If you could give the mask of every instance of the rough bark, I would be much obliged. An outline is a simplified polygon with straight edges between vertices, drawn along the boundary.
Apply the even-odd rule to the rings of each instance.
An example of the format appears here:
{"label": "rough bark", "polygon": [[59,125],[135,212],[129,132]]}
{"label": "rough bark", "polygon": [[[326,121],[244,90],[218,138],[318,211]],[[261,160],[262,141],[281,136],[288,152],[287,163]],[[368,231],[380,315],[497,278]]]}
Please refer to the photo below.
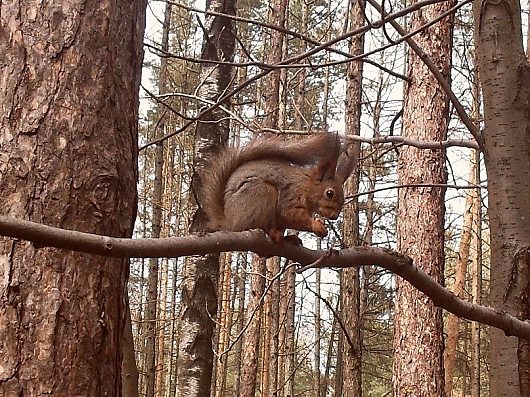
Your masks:
{"label": "rough bark", "polygon": [[255,257],[253,261],[249,301],[247,307],[247,312],[246,317],[248,324],[247,330],[244,335],[242,350],[242,362],[243,362],[240,397],[254,397],[256,385],[258,362],[261,317],[259,308],[265,286],[265,260]]}
{"label": "rough bark", "polygon": [[[265,113],[264,126],[271,128],[276,128],[279,122],[280,86],[280,81],[281,69],[276,69],[270,73],[266,81],[266,86],[263,93]],[[266,50],[266,55],[265,59],[268,64],[278,64],[282,59],[283,49],[284,33],[279,30],[270,30],[270,40],[267,41],[268,45],[265,46]],[[269,10],[269,22],[274,25],[280,28],[285,28],[286,14],[289,0],[275,0],[271,2]]]}
{"label": "rough bark", "polygon": [[[348,337],[343,339],[342,374],[343,384],[342,395],[348,397],[362,397],[362,323],[360,309],[360,276],[359,267],[341,270],[341,287],[342,309],[341,314]],[[347,135],[360,135],[360,129],[363,62],[353,62],[348,64],[347,75],[346,118],[346,129]],[[359,231],[359,215],[358,200],[354,198],[344,206],[343,213],[344,220],[342,234],[345,246],[355,246],[360,244]],[[355,30],[364,24],[364,1],[350,1],[349,9],[350,30]],[[345,196],[353,197],[358,190],[359,184],[359,167],[345,184]],[[350,43],[349,52],[354,55],[362,53],[364,46],[364,36],[361,35],[352,39]],[[357,153],[355,157],[359,158],[360,148],[360,142],[353,142],[351,150]]]}
{"label": "rough bark", "polygon": [[[124,237],[131,236],[136,209],[136,178],[138,91],[142,59],[142,45],[145,2],[87,1],[69,1],[58,2],[3,2],[0,6],[0,149],[0,180],[1,214],[75,230]],[[122,338],[124,334],[126,281],[128,276],[128,261],[34,246],[30,243],[2,237],[0,241],[0,345],[0,395],[10,396],[29,395],[84,396],[121,395]]]}
{"label": "rough bark", "polygon": [[[184,279],[182,288],[181,335],[179,348],[178,383],[179,393],[184,396],[210,396],[213,365],[213,356],[212,341],[214,326],[213,319],[217,312],[217,291],[219,272],[219,255],[208,255],[199,257],[188,257],[184,271]],[[207,15],[204,24],[202,59],[229,62],[233,59],[235,40],[235,26],[232,20],[226,17]],[[204,115],[197,125],[196,132],[196,149],[194,165],[195,170],[202,170],[211,152],[220,144],[227,144],[229,125],[223,112],[218,108]],[[230,86],[232,67],[226,64],[221,65],[202,63],[199,77],[200,85],[197,89],[198,96],[211,101],[217,100]],[[198,201],[190,230],[195,233],[204,229],[204,215],[200,207],[201,198],[200,193],[201,179],[200,174],[195,172],[192,179],[193,198]],[[231,0],[215,0],[207,2],[207,9],[235,16],[235,2]],[[226,107],[230,107],[229,102],[222,104]]]}
{"label": "rough bark", "polygon": [[[530,211],[530,120],[530,79],[528,62],[523,46],[520,2],[513,0],[501,1],[482,0],[474,3],[476,34],[477,62],[484,100],[484,157],[488,176],[489,214],[491,233],[491,286],[490,297],[492,306],[524,319],[529,317],[529,304],[528,300],[530,256],[530,223],[527,218]],[[491,329],[490,370],[490,392],[492,396],[505,397],[530,396],[530,355],[527,343],[505,336],[500,330]]]}
{"label": "rough bark", "polygon": [[[393,383],[395,396],[442,397],[444,392],[442,313],[429,298],[406,282],[397,279],[395,318]],[[415,263],[437,281],[442,282],[444,263],[444,187],[415,188],[399,189],[397,226],[398,236],[398,249],[403,253],[412,257]],[[447,96],[428,69],[413,51],[409,50],[408,61],[408,76],[411,80],[406,84],[403,120],[403,136],[420,140],[444,140],[446,136],[448,109]],[[446,182],[444,150],[421,150],[411,147],[403,147],[400,152],[398,174],[399,184],[442,184]],[[426,52],[445,78],[449,78],[451,51],[451,18],[447,18],[415,37],[417,44]],[[411,31],[451,7],[451,2],[426,7],[412,14]]]}

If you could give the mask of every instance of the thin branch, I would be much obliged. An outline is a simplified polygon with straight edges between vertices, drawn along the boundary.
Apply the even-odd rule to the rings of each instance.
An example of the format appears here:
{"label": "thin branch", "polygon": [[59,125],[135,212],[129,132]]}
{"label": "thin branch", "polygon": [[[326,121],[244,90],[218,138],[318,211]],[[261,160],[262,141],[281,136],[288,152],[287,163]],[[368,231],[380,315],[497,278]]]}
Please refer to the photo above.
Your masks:
{"label": "thin branch", "polygon": [[376,247],[354,247],[332,252],[326,259],[319,259],[327,255],[327,251],[309,249],[286,242],[279,244],[274,243],[260,231],[230,232],[219,232],[202,235],[192,235],[176,238],[140,239],[116,238],[66,230],[43,225],[37,223],[0,216],[0,234],[8,237],[32,241],[36,248],[51,247],[113,257],[174,257],[233,251],[252,251],[264,257],[283,256],[304,265],[298,272],[313,268],[336,267],[343,268],[367,265],[378,265],[398,275],[409,282],[416,288],[431,298],[434,304],[460,317],[479,322],[501,329],[507,334],[530,340],[530,323],[518,319],[501,310],[470,303],[461,299],[438,283],[422,270],[415,266],[411,258],[393,250]]}
{"label": "thin branch", "polygon": [[352,199],[352,198],[379,192],[388,190],[408,188],[448,188],[460,190],[461,189],[487,189],[487,186],[479,185],[461,185],[439,184],[403,184],[401,185],[396,185],[383,187],[362,192],[357,193],[353,195],[346,197],[346,199]]}
{"label": "thin branch", "polygon": [[[461,103],[453,92],[449,83],[429,57],[412,38],[408,37],[406,41],[409,46],[430,70],[452,103],[461,120],[468,129],[481,148],[483,147],[483,138],[479,130],[473,121],[469,116]],[[402,36],[407,36],[407,32],[399,23],[394,20],[388,21],[396,31]],[[378,3],[374,0],[367,0],[367,2],[375,8],[381,15],[384,19],[386,13]],[[454,12],[455,7],[452,7],[451,9],[441,14],[447,16]]]}
{"label": "thin branch", "polygon": [[349,136],[348,139],[355,141],[372,144],[372,145],[377,144],[390,143],[406,145],[422,149],[443,149],[454,146],[471,148],[475,149],[479,149],[479,146],[476,140],[472,139],[451,139],[443,141],[421,141],[412,139],[402,136],[383,136],[371,138],[359,136]]}
{"label": "thin branch", "polygon": [[[324,50],[332,45],[360,34],[364,33],[374,27],[382,26],[385,23],[428,5],[443,2],[449,0],[425,0],[413,4],[393,14],[382,16],[382,19],[374,23],[354,30],[338,36],[303,53],[284,60],[278,63],[275,67],[279,67],[292,64]],[[269,74],[274,69],[266,69],[241,83],[230,92],[220,97],[215,104],[203,110],[196,116],[195,120],[190,120],[178,129],[157,139],[151,141],[140,147],[139,152],[149,147],[178,134],[185,130],[197,120],[220,106],[229,98],[240,92],[254,82]],[[460,7],[472,0],[465,0],[453,8]],[[358,57],[351,57],[346,62],[356,59]],[[410,36],[421,31],[409,33]],[[382,50],[380,49],[373,51],[376,52]]]}

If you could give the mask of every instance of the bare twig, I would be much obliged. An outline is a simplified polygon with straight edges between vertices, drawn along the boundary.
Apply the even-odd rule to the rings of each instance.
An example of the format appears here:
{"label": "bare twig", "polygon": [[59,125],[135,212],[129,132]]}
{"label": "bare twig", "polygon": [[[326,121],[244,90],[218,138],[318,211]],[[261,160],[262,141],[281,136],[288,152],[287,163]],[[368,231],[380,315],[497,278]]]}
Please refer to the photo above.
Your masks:
{"label": "bare twig", "polygon": [[454,146],[471,148],[475,149],[479,149],[479,146],[476,140],[466,139],[451,139],[443,141],[421,141],[412,139],[402,136],[386,136],[376,137],[348,136],[348,139],[365,143],[374,144],[392,143],[412,146],[421,149],[443,149]]}
{"label": "bare twig", "polygon": [[[449,98],[461,120],[468,129],[477,142],[481,149],[483,146],[483,138],[479,130],[475,124],[471,119],[458,99],[452,90],[450,84],[445,78],[440,71],[428,56],[410,36],[405,40],[410,47],[429,69]],[[394,20],[388,21],[396,31],[402,36],[407,36],[407,32],[399,23]],[[383,18],[387,14],[375,0],[368,0],[366,1],[379,12]],[[452,14],[460,4],[457,5],[448,10],[440,15],[441,18]]]}
{"label": "bare twig", "polygon": [[[220,97],[215,104],[201,111],[194,120],[188,121],[180,128],[164,136],[147,143],[139,148],[140,151],[180,133],[206,114],[217,108],[228,99],[241,91],[256,81],[267,75],[275,68],[279,68],[296,63],[329,47],[339,42],[364,33],[374,27],[382,26],[385,23],[431,4],[439,3],[447,0],[424,0],[413,4],[399,11],[392,14],[382,16],[382,19],[371,24],[354,30],[338,36],[326,42],[316,46],[306,52],[284,60],[275,65],[269,65],[271,68],[266,69],[241,83],[230,92]],[[336,61],[339,63],[349,62],[366,56],[371,53],[363,54],[359,57],[353,56],[345,61]],[[452,8],[452,12],[458,8],[470,2],[472,0],[465,0]],[[417,31],[409,33],[407,38],[421,31],[419,28]],[[383,47],[370,52],[373,53],[380,51],[387,47]],[[439,20],[438,19],[425,25],[427,26]],[[406,40],[403,36],[400,40]]]}

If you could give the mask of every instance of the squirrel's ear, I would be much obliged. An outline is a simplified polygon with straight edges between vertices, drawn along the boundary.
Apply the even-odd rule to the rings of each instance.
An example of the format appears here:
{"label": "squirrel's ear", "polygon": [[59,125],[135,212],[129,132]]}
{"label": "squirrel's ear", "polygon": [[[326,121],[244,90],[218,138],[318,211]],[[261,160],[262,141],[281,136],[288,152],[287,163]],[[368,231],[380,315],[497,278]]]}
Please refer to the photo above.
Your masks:
{"label": "squirrel's ear", "polygon": [[315,176],[318,181],[334,179],[336,174],[337,162],[336,160],[327,160],[320,162],[316,168],[315,172]]}
{"label": "squirrel's ear", "polygon": [[360,145],[355,143],[351,144],[351,142],[344,151],[340,155],[337,166],[336,173],[337,176],[342,183],[346,181],[357,165],[359,157]]}
{"label": "squirrel's ear", "polygon": [[339,156],[341,148],[341,143],[338,134],[330,134],[326,133],[326,137],[332,136],[333,141],[330,143],[328,148],[329,150],[326,156],[319,162],[315,171],[315,176],[318,181],[326,180],[330,180],[335,178],[337,166],[337,160]]}

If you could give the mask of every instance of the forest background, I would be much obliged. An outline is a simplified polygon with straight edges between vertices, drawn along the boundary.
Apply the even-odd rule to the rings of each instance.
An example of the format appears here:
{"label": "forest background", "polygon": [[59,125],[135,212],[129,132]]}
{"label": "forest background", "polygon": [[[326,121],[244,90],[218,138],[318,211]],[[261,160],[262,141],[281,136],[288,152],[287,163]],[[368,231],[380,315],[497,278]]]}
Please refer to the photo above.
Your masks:
{"label": "forest background", "polygon": [[[530,135],[528,105],[527,14],[516,1],[339,2],[284,0],[234,2],[226,0],[203,4],[162,1],[128,3],[103,1],[98,8],[67,0],[35,12],[30,6],[19,12],[9,5],[0,5],[7,62],[2,63],[2,122],[0,195],[5,198],[0,234],[31,241],[2,238],[2,270],[0,395],[55,395],[237,396],[524,396],[530,393],[529,305],[530,270]],[[346,186],[347,206],[324,240],[301,232],[306,249],[285,244],[276,246],[259,233],[224,233],[195,237],[188,234],[201,231],[200,171],[218,145],[240,145],[257,134],[284,134],[287,139],[322,131],[339,133],[360,161]],[[68,232],[62,228],[116,237],[135,236],[135,242]],[[141,68],[139,123],[137,95]],[[40,228],[39,223],[62,229]],[[145,5],[148,24],[144,32]]]}

